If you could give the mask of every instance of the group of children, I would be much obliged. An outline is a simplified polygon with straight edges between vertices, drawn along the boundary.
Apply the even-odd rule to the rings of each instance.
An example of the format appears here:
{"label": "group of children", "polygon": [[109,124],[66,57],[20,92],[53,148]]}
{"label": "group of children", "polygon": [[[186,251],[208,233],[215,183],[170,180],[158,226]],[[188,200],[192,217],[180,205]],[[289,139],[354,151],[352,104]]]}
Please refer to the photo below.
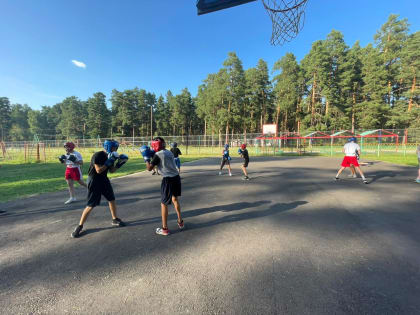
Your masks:
{"label": "group of children", "polygon": [[[244,174],[243,180],[249,180],[249,177],[247,172],[247,168],[249,164],[249,154],[247,149],[246,148],[246,144],[242,144],[238,150],[238,154],[243,158],[243,162],[241,167]],[[224,146],[224,150],[222,152],[222,158],[220,168],[219,175],[222,175],[222,170],[225,165],[227,165],[229,172],[229,176],[232,176],[232,171],[230,163],[231,159],[229,152],[229,144],[225,144]]]}
{"label": "group of children", "polygon": [[[59,157],[60,162],[66,164],[65,177],[69,187],[70,199],[64,203],[68,204],[76,200],[74,192],[74,180],[88,189],[87,204],[83,212],[78,225],[72,233],[72,237],[76,238],[80,236],[85,222],[92,209],[100,204],[102,194],[107,199],[112,218],[112,225],[119,226],[125,226],[124,222],[117,217],[117,210],[113,188],[107,176],[108,171],[113,173],[128,161],[128,157],[123,154],[119,155],[117,151],[119,146],[118,142],[113,140],[105,140],[104,145],[104,150],[97,152],[92,156],[88,172],[87,184],[83,182],[80,166],[83,165],[82,155],[74,150],[75,146],[73,142],[67,142],[64,146],[67,154]],[[145,145],[140,148],[140,152],[145,161],[147,170],[151,171],[155,169],[162,175],[161,189],[161,208],[162,226],[156,229],[156,233],[160,235],[170,235],[167,222],[168,214],[168,205],[173,203],[177,216],[177,223],[180,230],[184,228],[179,199],[181,195],[180,161],[179,157],[182,153],[175,142],[171,144],[171,149],[167,151],[165,140],[159,136],[151,141],[151,147]],[[349,167],[352,172],[351,177],[356,177],[356,169],[364,183],[368,184],[358,161],[361,151],[356,138],[352,136],[343,148],[344,158],[334,180],[339,180],[339,176],[345,168]],[[249,154],[245,143],[237,150],[243,161],[241,168],[244,174],[244,180],[249,180],[247,169],[249,162]],[[225,144],[221,161],[219,175],[222,175],[223,166],[227,165],[229,172],[229,176],[233,176],[230,163],[229,144]],[[416,182],[420,183],[420,145],[417,149],[419,161],[419,173]]]}

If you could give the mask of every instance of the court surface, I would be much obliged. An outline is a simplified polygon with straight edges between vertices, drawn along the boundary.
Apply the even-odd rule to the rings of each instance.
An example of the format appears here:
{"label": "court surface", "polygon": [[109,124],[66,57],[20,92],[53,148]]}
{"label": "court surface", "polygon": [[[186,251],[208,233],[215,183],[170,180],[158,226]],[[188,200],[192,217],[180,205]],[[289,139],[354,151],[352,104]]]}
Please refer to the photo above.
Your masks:
{"label": "court surface", "polygon": [[412,314],[420,312],[420,185],[413,182],[418,169],[379,162],[363,167],[371,183],[365,186],[360,179],[349,179],[346,172],[338,183],[333,181],[341,159],[320,157],[252,158],[249,167],[251,182],[241,180],[240,158],[233,159],[234,176],[217,176],[220,159],[210,158],[183,164],[181,205],[187,230],[178,232],[174,212],[171,206],[169,227],[173,233],[168,237],[155,235],[153,230],[160,225],[160,177],[146,172],[112,180],[119,209],[119,216],[130,225],[119,228],[111,227],[110,214],[105,202],[94,210],[85,225],[85,232],[80,239],[70,239],[70,234],[78,222],[84,205],[85,190],[77,189],[78,197],[83,200],[67,206],[62,203],[69,197],[66,191],[36,196],[0,205],[4,213],[0,215],[0,311],[6,314],[48,313],[53,314],[71,313],[208,314]]}

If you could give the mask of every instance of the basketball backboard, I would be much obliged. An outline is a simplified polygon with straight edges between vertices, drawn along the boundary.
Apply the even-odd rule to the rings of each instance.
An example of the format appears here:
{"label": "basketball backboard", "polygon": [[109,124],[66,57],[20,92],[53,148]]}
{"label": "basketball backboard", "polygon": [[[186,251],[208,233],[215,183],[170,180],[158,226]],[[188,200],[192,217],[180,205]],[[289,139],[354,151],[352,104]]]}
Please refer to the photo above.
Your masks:
{"label": "basketball backboard", "polygon": [[240,5],[250,2],[257,1],[255,0],[198,0],[196,5],[197,9],[197,14],[200,15],[224,9]]}

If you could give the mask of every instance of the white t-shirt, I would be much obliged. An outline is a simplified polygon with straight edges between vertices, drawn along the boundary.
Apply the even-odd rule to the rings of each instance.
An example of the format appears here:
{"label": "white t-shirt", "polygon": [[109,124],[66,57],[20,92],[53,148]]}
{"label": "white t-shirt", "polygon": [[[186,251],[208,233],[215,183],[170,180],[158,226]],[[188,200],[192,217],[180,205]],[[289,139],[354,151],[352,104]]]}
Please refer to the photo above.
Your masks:
{"label": "white t-shirt", "polygon": [[345,156],[356,156],[356,153],[358,149],[360,152],[360,147],[357,143],[351,142],[344,144],[344,148]]}
{"label": "white t-shirt", "polygon": [[[68,168],[76,168],[80,166],[78,163],[75,163],[69,160],[66,160],[67,169]],[[72,155],[76,156],[77,159],[76,162],[82,161],[82,156],[79,152],[75,151],[71,152],[73,153],[67,154],[67,156]]]}

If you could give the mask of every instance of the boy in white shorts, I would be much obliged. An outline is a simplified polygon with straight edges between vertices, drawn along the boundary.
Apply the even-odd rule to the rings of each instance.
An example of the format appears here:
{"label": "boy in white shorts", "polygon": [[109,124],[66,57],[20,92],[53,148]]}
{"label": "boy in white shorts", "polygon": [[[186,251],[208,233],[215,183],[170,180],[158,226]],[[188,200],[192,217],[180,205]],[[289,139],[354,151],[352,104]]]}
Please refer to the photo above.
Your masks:
{"label": "boy in white shorts", "polygon": [[74,151],[75,145],[73,142],[67,142],[63,145],[66,150],[66,155],[59,156],[59,161],[66,164],[65,178],[68,185],[69,192],[71,197],[64,203],[69,204],[76,201],[74,187],[74,181],[77,181],[82,187],[87,187],[83,180],[81,169],[81,165],[83,165],[83,161],[82,156],[78,151]]}

